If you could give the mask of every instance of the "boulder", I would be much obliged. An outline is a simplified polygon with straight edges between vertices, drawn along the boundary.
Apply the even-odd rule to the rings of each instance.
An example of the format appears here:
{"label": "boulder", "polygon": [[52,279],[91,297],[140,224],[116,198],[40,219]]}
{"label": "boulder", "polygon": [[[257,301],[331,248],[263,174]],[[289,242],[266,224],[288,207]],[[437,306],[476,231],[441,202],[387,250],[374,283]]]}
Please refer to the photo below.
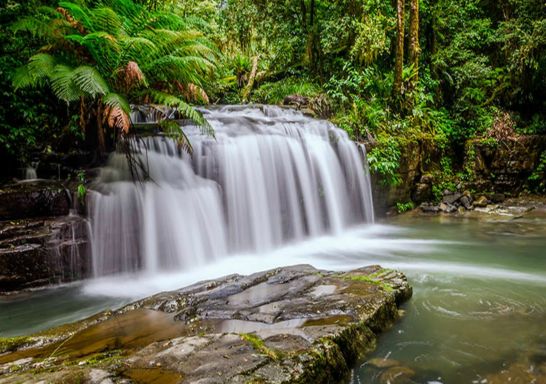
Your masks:
{"label": "boulder", "polygon": [[442,201],[444,203],[450,205],[454,204],[463,196],[461,193],[457,192],[453,193],[454,192],[450,192],[447,194],[444,193],[444,195]]}
{"label": "boulder", "polygon": [[471,198],[469,197],[470,196],[464,195],[460,198],[460,202],[463,207],[467,210],[469,210],[473,209],[472,202]]}
{"label": "boulder", "polygon": [[48,285],[73,281],[89,277],[91,270],[91,262],[88,250],[88,241],[87,224],[83,218],[74,215],[55,218],[47,218],[4,221],[0,223],[0,294],[31,288],[43,287]]}
{"label": "boulder", "polygon": [[283,105],[292,106],[294,106],[298,108],[301,108],[309,106],[309,98],[301,95],[293,94],[295,95],[289,95],[285,97],[283,101]]}
{"label": "boulder", "polygon": [[[5,372],[3,379],[9,382],[93,382],[98,377],[118,382],[259,383],[325,383],[344,382],[350,375],[350,368],[375,346],[377,334],[389,327],[400,315],[399,306],[411,296],[412,290],[403,274],[376,266],[367,267],[348,272],[321,271],[310,266],[300,265],[261,272],[249,276],[231,275],[220,279],[202,282],[180,290],[163,293],[138,301],[116,311],[107,311],[80,322],[25,338],[24,343],[11,345],[10,352],[0,355],[0,372]],[[397,366],[387,368],[389,378],[401,376],[410,377],[413,372]],[[33,362],[10,371],[10,365],[19,359],[24,348],[24,355]],[[54,351],[55,359],[48,359]]]}
{"label": "boulder", "polygon": [[474,204],[475,207],[486,207],[488,204],[488,200],[485,196],[481,195],[483,196],[477,197],[479,198],[475,200],[473,204]]}
{"label": "boulder", "polygon": [[440,211],[440,207],[437,205],[436,205],[429,203],[423,203],[420,206],[420,210],[421,208],[422,212],[429,213],[437,213]]}

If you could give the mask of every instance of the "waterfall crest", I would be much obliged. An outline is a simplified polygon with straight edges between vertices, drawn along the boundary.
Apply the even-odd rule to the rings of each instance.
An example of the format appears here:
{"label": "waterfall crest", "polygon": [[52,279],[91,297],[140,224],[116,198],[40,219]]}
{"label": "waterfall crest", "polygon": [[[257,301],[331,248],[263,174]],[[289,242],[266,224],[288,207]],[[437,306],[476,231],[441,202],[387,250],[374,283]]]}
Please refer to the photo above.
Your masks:
{"label": "waterfall crest", "polygon": [[[182,269],[233,253],[248,252],[264,252],[288,243],[329,233],[336,234],[354,224],[373,221],[373,209],[365,148],[349,140],[347,133],[328,122],[307,117],[299,112],[272,106],[230,106],[203,112],[215,130],[216,138],[202,135],[198,127],[191,126],[183,127],[193,146],[193,155],[180,152],[173,140],[163,137],[148,137],[137,144],[139,155],[148,164],[151,181],[133,184],[125,155],[113,153],[107,165],[100,170],[96,190],[90,193],[90,214],[92,229],[93,268],[96,276],[141,270],[151,272]],[[146,121],[154,116],[133,114],[133,120]]]}

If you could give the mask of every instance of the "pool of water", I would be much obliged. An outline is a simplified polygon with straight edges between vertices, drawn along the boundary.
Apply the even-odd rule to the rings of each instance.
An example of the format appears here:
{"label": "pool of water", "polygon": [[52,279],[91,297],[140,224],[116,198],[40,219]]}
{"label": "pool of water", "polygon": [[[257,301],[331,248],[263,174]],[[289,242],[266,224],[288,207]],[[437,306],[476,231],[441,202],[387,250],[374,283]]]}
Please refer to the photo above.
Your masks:
{"label": "pool of water", "polygon": [[[404,235],[411,238],[446,240],[445,244],[437,246],[432,252],[411,257],[408,262],[414,265],[406,270],[414,289],[414,297],[404,306],[405,317],[388,332],[380,337],[378,349],[353,371],[353,383],[408,383],[472,383],[511,382],[532,383],[535,376],[526,376],[546,359],[546,223],[539,219],[530,220],[476,221],[448,220],[437,218],[410,220],[402,218],[392,223],[409,229]],[[420,268],[420,264],[438,266],[434,270],[426,267]],[[542,372],[542,378],[546,381],[546,372]],[[499,376],[499,372],[505,372],[506,376]],[[513,372],[513,367],[521,372]]]}
{"label": "pool of water", "polygon": [[0,337],[26,334],[83,318],[104,309],[118,307],[138,298],[162,291],[175,289],[200,280],[209,279],[232,273],[246,274],[279,266],[307,263],[328,270],[343,270],[374,264],[405,271],[414,288],[414,297],[404,306],[405,316],[393,328],[380,337],[377,350],[353,370],[352,383],[486,383],[489,375],[518,364],[531,368],[546,361],[546,221],[543,216],[528,215],[522,218],[508,217],[492,217],[486,220],[454,218],[402,216],[380,224],[356,228],[336,237],[324,237],[288,246],[267,254],[243,254],[220,259],[213,263],[186,272],[157,275],[128,275],[102,279],[25,295],[0,299]]}

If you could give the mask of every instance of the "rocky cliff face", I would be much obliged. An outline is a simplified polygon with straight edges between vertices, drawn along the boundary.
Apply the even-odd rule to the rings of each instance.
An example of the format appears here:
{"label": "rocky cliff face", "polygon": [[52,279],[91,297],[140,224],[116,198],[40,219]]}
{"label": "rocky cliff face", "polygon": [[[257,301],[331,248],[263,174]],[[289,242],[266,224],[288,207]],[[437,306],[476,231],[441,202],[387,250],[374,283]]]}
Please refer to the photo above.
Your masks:
{"label": "rocky cliff face", "polygon": [[0,190],[0,294],[30,288],[34,288],[77,280],[88,276],[90,272],[90,262],[87,241],[87,222],[79,215],[70,215],[70,194],[60,183],[47,181],[36,181],[10,185]]}
{"label": "rocky cliff face", "polygon": [[546,155],[546,136],[522,136],[515,139],[499,142],[492,140],[471,140],[466,143],[463,164],[453,164],[454,171],[464,176],[454,183],[453,190],[446,191],[439,185],[444,176],[441,161],[441,153],[432,145],[424,141],[408,142],[401,150],[400,167],[398,171],[402,182],[395,186],[384,184],[382,175],[372,174],[374,205],[379,214],[387,212],[399,203],[413,202],[416,206],[424,202],[428,202],[437,198],[433,193],[434,188],[440,188],[440,196],[459,193],[463,196],[465,191],[471,191],[475,198],[486,196],[489,201],[496,202],[495,195],[516,196],[520,193],[535,188],[537,181],[531,177],[546,179],[544,170],[540,171],[541,164]]}

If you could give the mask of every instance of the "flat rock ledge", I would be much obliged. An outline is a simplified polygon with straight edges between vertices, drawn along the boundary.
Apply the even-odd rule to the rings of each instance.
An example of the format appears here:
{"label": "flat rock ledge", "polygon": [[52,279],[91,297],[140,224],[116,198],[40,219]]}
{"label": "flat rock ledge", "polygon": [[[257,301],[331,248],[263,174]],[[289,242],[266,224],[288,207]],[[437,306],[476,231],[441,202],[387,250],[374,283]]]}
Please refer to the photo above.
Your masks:
{"label": "flat rock ledge", "polygon": [[318,270],[306,264],[261,272],[249,276],[231,275],[220,279],[202,282],[180,290],[160,294],[138,301],[114,312],[104,312],[85,320],[28,337],[0,339],[0,383],[200,383],[339,383],[348,380],[351,368],[375,347],[376,335],[388,328],[401,315],[400,304],[412,297],[412,289],[402,273],[377,266],[371,266],[347,272],[331,272]]}

